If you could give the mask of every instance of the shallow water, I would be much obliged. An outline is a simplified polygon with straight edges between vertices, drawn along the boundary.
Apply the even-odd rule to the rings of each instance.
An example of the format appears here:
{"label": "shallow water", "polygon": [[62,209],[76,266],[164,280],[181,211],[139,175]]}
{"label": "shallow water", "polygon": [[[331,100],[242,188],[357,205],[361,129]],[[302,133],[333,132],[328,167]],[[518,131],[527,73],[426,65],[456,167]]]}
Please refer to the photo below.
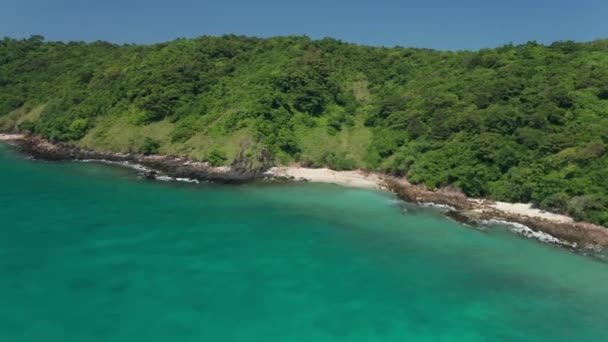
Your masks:
{"label": "shallow water", "polygon": [[131,170],[96,164],[34,162],[17,156],[0,146],[0,341],[455,341],[608,341],[608,264],[517,236],[499,227],[481,232],[449,221],[431,209],[401,208],[390,194],[315,184],[222,186],[154,182],[137,179]]}

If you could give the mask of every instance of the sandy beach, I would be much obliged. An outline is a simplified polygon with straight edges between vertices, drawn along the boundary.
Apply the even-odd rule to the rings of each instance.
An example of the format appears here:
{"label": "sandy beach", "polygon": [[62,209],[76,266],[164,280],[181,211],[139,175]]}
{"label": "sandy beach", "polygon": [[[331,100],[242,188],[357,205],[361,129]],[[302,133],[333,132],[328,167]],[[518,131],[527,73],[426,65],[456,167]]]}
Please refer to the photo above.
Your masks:
{"label": "sandy beach", "polygon": [[326,183],[336,184],[345,186],[370,189],[384,189],[382,180],[377,174],[371,173],[365,173],[359,170],[349,171],[336,171],[326,168],[321,168],[317,169],[298,167],[274,167],[266,172],[266,176],[277,177],[292,178],[297,181],[302,181]]}
{"label": "sandy beach", "polygon": [[23,139],[25,138],[25,135],[19,134],[0,134],[0,141],[13,141]]}
{"label": "sandy beach", "polygon": [[[551,221],[563,223],[574,223],[574,220],[570,217],[563,215],[548,212],[538,209],[532,207],[532,204],[518,203],[499,202],[495,202],[492,204],[488,204],[489,207],[496,210],[514,215],[519,215],[549,220]],[[476,209],[479,210],[484,210],[482,209]]]}

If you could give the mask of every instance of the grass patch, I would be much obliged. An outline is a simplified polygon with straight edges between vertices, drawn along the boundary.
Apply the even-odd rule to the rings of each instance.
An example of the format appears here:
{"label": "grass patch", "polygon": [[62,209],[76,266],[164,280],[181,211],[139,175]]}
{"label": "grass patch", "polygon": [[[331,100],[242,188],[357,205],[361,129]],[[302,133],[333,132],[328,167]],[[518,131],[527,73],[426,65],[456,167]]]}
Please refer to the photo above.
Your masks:
{"label": "grass patch", "polygon": [[227,135],[222,135],[216,132],[212,131],[206,134],[202,133],[198,133],[183,144],[174,144],[179,153],[185,154],[194,159],[203,160],[208,158],[212,152],[216,151],[225,153],[226,160],[229,163],[237,157],[243,146],[253,144],[253,139],[252,135],[248,129],[243,129]]}
{"label": "grass patch", "polygon": [[19,126],[25,122],[33,122],[37,120],[44,109],[45,104],[41,104],[30,108],[29,106],[23,106],[15,110],[4,116],[0,116],[0,130],[6,131],[10,131],[17,130]]}
{"label": "grass patch", "polygon": [[84,148],[103,151],[126,152],[141,152],[147,138],[152,139],[159,142],[159,153],[170,153],[171,149],[171,134],[175,125],[167,121],[161,121],[145,125],[134,125],[123,119],[116,120],[109,118],[100,122],[79,141],[78,145]]}
{"label": "grass patch", "polygon": [[371,100],[371,95],[368,87],[369,85],[367,79],[362,79],[355,81],[352,83],[352,87],[353,93],[356,99],[363,104],[368,104]]}
{"label": "grass patch", "polygon": [[362,168],[365,166],[364,157],[372,135],[371,131],[365,127],[359,121],[352,127],[344,127],[334,135],[329,134],[326,126],[320,126],[305,130],[299,130],[297,136],[298,141],[302,151],[302,158],[314,161],[319,160],[328,152],[332,152],[343,155],[351,159],[355,162],[355,167]]}

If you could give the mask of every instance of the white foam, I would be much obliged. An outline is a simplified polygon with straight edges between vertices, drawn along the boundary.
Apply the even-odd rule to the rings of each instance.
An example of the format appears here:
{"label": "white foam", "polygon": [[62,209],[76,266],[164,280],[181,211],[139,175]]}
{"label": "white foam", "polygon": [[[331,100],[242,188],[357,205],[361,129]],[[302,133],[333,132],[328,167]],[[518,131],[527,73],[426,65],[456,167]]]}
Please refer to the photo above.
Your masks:
{"label": "white foam", "polygon": [[453,207],[448,205],[435,203],[433,202],[420,202],[416,204],[420,205],[418,206],[429,208],[434,208],[446,210],[457,210]]}
{"label": "white foam", "polygon": [[[144,173],[149,173],[155,171],[140,164],[133,163],[128,161],[115,161],[100,159],[82,159],[76,161],[80,162],[89,163],[99,163],[111,165],[115,165],[130,168],[138,171]],[[196,184],[200,184],[199,180],[195,179],[187,178],[173,177],[163,175],[159,176],[156,176],[155,179],[161,181],[173,181],[189,183]]]}
{"label": "white foam", "polygon": [[133,169],[137,171],[144,172],[152,172],[153,170],[144,166],[140,164],[133,163],[128,161],[114,161],[102,159],[81,159],[76,161],[79,161],[77,162],[92,163],[99,163],[111,165],[116,165]]}
{"label": "white foam", "polygon": [[155,179],[159,181],[165,181],[169,182],[170,181],[174,181],[174,178],[167,176],[156,176]]}
{"label": "white foam", "polygon": [[584,248],[593,252],[597,253],[601,253],[603,250],[602,246],[600,245],[590,244],[588,244],[584,246]]}
{"label": "white foam", "polygon": [[201,183],[198,180],[189,178],[176,178],[168,176],[156,176],[155,179],[161,181],[165,181],[169,182],[173,181],[189,183],[197,184]]}
{"label": "white foam", "polygon": [[175,178],[175,181],[190,183],[198,184],[199,182],[198,180],[189,178]]}
{"label": "white foam", "polygon": [[573,242],[571,243],[557,238],[547,233],[539,231],[534,231],[529,227],[525,225],[518,223],[504,220],[494,219],[484,220],[483,219],[482,224],[489,225],[493,225],[498,224],[507,226],[511,231],[526,237],[535,239],[545,243],[549,243],[554,244],[576,248],[577,244]]}

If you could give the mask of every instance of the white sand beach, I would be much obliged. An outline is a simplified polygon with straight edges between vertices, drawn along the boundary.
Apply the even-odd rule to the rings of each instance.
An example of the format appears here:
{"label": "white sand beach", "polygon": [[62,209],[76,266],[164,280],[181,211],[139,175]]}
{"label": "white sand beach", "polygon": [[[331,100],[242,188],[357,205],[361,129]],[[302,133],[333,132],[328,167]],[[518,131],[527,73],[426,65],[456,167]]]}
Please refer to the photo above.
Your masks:
{"label": "white sand beach", "polygon": [[0,141],[10,141],[19,140],[25,138],[25,135],[19,134],[0,134]]}
{"label": "white sand beach", "polygon": [[521,203],[495,202],[492,204],[487,205],[493,209],[510,214],[520,215],[525,216],[536,218],[545,219],[556,222],[565,223],[573,223],[574,221],[572,218],[567,216],[548,212],[539,209],[533,208],[531,204]]}
{"label": "white sand beach", "polygon": [[383,189],[382,180],[377,174],[364,172],[359,170],[349,171],[336,171],[326,168],[321,168],[317,169],[297,167],[274,167],[266,172],[267,175],[275,177],[282,177],[293,178],[298,181],[304,181],[325,183],[329,183],[352,187],[372,189]]}

